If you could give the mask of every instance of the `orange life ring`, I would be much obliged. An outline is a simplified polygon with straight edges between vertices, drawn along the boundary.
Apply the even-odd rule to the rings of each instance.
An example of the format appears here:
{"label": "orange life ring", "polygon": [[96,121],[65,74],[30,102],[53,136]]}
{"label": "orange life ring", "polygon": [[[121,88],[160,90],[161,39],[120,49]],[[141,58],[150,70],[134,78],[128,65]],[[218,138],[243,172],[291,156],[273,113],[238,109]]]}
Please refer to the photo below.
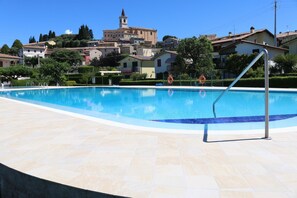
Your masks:
{"label": "orange life ring", "polygon": [[204,83],[205,85],[206,79],[206,78],[203,74],[199,76],[201,77],[198,78],[199,83],[203,85]]}
{"label": "orange life ring", "polygon": [[169,85],[170,84],[171,85],[172,84],[174,80],[172,75],[169,75],[167,79]]}

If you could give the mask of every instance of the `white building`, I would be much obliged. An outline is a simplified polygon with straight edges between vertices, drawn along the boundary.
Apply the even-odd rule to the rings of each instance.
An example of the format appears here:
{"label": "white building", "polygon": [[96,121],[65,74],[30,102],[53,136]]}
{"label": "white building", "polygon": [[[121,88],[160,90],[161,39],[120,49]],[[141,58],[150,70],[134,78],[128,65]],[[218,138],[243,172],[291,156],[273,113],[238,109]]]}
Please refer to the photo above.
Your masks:
{"label": "white building", "polygon": [[161,73],[167,72],[171,71],[173,63],[174,63],[176,59],[177,53],[176,51],[165,51],[155,56],[154,59],[155,72],[156,74]]}
{"label": "white building", "polygon": [[45,58],[45,55],[47,51],[47,47],[45,46],[41,46],[27,45],[23,45],[23,47],[24,48],[20,49],[19,56],[22,57],[21,63],[23,63],[23,59],[27,57],[31,57],[30,58],[34,57],[41,58]]}

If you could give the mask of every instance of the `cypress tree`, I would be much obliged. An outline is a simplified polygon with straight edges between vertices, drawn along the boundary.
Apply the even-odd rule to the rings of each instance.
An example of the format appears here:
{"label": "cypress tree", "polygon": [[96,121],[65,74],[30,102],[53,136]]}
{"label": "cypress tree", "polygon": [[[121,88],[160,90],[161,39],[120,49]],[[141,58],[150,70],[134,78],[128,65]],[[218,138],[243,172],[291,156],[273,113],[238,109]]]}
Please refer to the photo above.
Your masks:
{"label": "cypress tree", "polygon": [[10,50],[7,44],[4,44],[1,49],[0,52],[4,54],[9,54],[9,50]]}

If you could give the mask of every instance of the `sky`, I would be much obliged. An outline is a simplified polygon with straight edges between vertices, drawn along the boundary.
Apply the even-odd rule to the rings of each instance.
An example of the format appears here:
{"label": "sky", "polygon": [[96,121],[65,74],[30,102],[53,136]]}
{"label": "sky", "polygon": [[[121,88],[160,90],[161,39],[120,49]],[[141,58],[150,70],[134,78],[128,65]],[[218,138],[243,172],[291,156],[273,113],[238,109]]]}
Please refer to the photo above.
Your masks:
{"label": "sky", "polygon": [[[49,0],[45,1],[35,0],[0,0],[0,11],[1,15],[0,26],[0,48],[6,43],[10,48],[15,39],[19,39],[24,44],[29,43],[29,37],[33,35],[37,41],[40,33],[44,34],[48,34],[49,30],[55,31],[56,35],[66,34],[64,32],[76,34],[81,25],[86,25],[93,30],[95,39],[102,39],[103,34],[103,30],[112,29],[117,29],[119,26],[119,17],[123,8],[128,19],[128,26],[133,27],[140,27],[157,29],[158,33],[158,40],[162,40],[163,36],[168,35],[176,36],[181,39],[196,36],[210,34],[215,34],[218,36],[226,36],[229,32],[236,33],[248,32],[252,25],[256,29],[267,29],[274,34],[274,0],[146,0],[84,0]],[[297,30],[297,0],[277,0],[277,33]]]}

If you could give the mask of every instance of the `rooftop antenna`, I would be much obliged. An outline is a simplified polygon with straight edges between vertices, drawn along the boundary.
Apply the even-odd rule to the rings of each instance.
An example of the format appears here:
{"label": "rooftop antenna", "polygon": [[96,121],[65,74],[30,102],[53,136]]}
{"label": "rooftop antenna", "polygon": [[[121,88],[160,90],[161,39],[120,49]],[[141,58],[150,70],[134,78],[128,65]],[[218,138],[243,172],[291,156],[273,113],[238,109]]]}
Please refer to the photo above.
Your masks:
{"label": "rooftop antenna", "polygon": [[274,44],[277,48],[277,44],[276,29],[276,18],[277,4],[277,0],[275,0],[274,3]]}

